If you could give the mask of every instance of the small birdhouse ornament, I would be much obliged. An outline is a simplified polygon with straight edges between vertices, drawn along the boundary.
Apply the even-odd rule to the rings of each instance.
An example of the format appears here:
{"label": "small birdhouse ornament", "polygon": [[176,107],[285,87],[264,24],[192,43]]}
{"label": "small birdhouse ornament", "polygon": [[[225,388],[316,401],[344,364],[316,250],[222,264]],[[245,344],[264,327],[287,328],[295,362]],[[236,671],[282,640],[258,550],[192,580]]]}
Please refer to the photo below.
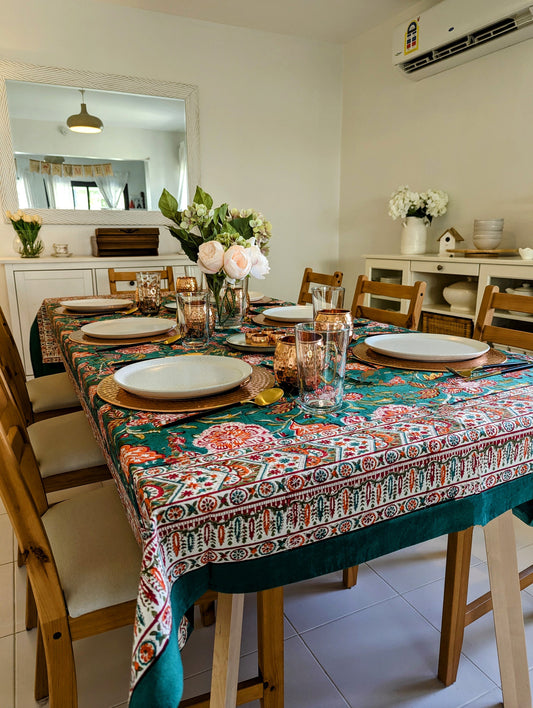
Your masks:
{"label": "small birdhouse ornament", "polygon": [[450,226],[439,238],[439,255],[450,255],[448,251],[455,248],[458,243],[464,240],[457,230]]}

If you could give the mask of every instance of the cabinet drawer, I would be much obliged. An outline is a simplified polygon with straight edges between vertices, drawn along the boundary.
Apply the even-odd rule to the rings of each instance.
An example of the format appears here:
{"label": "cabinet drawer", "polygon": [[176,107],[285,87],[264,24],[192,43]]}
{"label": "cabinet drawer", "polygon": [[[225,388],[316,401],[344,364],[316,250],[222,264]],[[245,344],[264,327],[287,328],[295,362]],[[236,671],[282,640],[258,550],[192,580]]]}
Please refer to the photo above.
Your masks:
{"label": "cabinet drawer", "polygon": [[410,266],[411,272],[445,274],[456,275],[477,276],[479,272],[479,264],[473,263],[471,264],[467,263],[439,262],[411,261]]}

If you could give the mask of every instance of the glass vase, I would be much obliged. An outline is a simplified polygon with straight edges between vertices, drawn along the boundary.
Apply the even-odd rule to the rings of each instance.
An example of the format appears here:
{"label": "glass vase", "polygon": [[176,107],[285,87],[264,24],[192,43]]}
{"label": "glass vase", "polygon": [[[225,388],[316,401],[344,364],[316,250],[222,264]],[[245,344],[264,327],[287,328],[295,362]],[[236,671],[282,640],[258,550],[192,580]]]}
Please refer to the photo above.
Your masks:
{"label": "glass vase", "polygon": [[23,236],[17,233],[13,240],[13,250],[23,258],[36,258],[40,256],[44,248],[44,244],[38,236],[32,237]]}
{"label": "glass vase", "polygon": [[221,330],[241,327],[245,316],[248,304],[248,278],[233,281],[228,279],[213,282],[208,275],[208,287],[212,294],[211,301],[215,315],[215,330]]}

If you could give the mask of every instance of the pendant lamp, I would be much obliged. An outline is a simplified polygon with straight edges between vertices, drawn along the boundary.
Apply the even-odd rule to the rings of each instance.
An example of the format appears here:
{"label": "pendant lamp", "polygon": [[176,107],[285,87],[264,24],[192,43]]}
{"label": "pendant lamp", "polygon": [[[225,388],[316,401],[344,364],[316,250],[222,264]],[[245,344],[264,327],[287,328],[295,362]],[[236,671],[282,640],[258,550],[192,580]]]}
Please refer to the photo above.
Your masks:
{"label": "pendant lamp", "polygon": [[69,116],[66,122],[68,128],[72,131],[82,133],[98,133],[102,131],[103,127],[103,123],[100,118],[90,115],[87,111],[86,105],[84,101],[84,90],[80,90],[82,98],[80,113]]}

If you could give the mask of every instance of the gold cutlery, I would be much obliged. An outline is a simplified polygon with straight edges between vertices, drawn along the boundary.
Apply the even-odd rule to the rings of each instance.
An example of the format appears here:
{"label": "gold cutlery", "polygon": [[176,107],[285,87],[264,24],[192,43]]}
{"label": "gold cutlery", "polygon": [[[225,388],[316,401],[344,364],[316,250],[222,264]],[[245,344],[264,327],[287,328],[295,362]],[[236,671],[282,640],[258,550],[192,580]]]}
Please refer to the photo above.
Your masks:
{"label": "gold cutlery", "polygon": [[449,372],[464,379],[477,380],[477,379],[486,378],[510,372],[531,368],[533,367],[533,362],[521,362],[517,363],[507,364],[503,363],[499,365],[492,365],[473,367],[469,369],[455,369],[451,367],[445,367]]}
{"label": "gold cutlery", "polygon": [[187,415],[174,421],[171,421],[155,427],[159,429],[170,427],[182,423],[187,423],[192,419],[218,413],[218,412],[235,405],[252,404],[261,407],[265,407],[271,405],[281,399],[284,395],[283,389],[276,387],[272,387],[259,392],[255,397],[238,402],[235,402],[210,409],[206,409],[195,412],[191,415]]}

